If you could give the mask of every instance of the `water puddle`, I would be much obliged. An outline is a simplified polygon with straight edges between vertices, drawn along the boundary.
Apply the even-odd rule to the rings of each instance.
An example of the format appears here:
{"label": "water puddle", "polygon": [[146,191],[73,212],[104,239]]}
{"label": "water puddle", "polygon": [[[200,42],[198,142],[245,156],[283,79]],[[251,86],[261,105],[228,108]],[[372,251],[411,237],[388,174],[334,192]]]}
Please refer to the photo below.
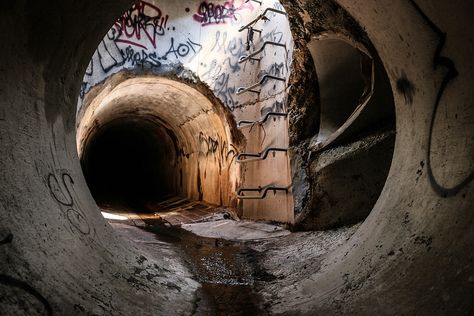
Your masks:
{"label": "water puddle", "polygon": [[193,315],[268,315],[264,308],[262,299],[255,289],[255,281],[267,277],[258,270],[256,252],[246,247],[245,243],[202,237],[182,229],[174,227],[168,227],[163,224],[148,224],[147,230],[155,233],[159,240],[174,244],[180,248],[183,253],[185,259],[194,273],[197,279],[202,285],[197,295],[196,306]]}

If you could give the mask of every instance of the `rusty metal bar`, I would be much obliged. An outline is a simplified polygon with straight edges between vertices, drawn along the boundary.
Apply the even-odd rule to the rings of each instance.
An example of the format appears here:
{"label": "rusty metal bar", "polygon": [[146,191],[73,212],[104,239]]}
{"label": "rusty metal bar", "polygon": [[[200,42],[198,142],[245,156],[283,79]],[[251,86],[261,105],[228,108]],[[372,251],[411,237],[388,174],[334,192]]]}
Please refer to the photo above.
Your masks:
{"label": "rusty metal bar", "polygon": [[[237,160],[236,161],[240,163],[256,161],[263,160],[265,160],[270,152],[286,152],[289,150],[286,148],[281,148],[271,147],[269,148],[268,148],[264,151],[260,153],[241,153],[237,156]],[[252,157],[254,158],[245,159],[241,159],[244,157]]]}
{"label": "rusty metal bar", "polygon": [[265,11],[256,18],[246,25],[241,27],[239,30],[239,32],[241,32],[246,29],[253,26],[255,24],[260,20],[263,19],[268,20],[270,19],[266,17],[266,15],[268,12],[272,12],[284,15],[286,16],[287,14],[286,12],[272,8],[267,8]]}
{"label": "rusty metal bar", "polygon": [[256,60],[258,61],[262,59],[260,58],[261,59],[253,58],[253,57],[259,54],[264,51],[264,50],[267,45],[271,45],[283,47],[285,48],[285,53],[286,51],[286,44],[284,44],[272,41],[265,41],[260,49],[259,49],[251,54],[246,56],[246,55],[240,57],[239,59],[239,63],[242,63],[250,59]]}
{"label": "rusty metal bar", "polygon": [[286,78],[282,78],[271,75],[265,74],[267,75],[262,76],[262,78],[256,83],[248,87],[239,87],[237,90],[236,94],[239,95],[246,92],[253,92],[258,94],[262,91],[258,90],[253,90],[257,87],[262,85],[267,79],[271,79],[281,81],[286,82]]}
{"label": "rusty metal bar", "polygon": [[[274,191],[274,194],[276,194],[276,191],[283,191],[287,193],[288,191],[288,187],[270,186],[269,186],[262,188],[263,187],[255,188],[243,188],[239,189],[237,197],[239,199],[264,199],[269,191]],[[244,192],[257,192],[261,194],[259,195],[248,195],[248,196],[241,194]]]}
{"label": "rusty metal bar", "polygon": [[237,123],[237,127],[240,128],[244,127],[245,126],[250,126],[257,123],[258,124],[262,124],[266,122],[270,116],[274,116],[287,117],[288,115],[288,113],[270,112],[266,114],[259,120],[257,121],[242,120]]}
{"label": "rusty metal bar", "polygon": [[262,5],[262,1],[256,0],[245,0],[245,3],[249,3],[247,2],[252,1],[260,4],[261,5]]}

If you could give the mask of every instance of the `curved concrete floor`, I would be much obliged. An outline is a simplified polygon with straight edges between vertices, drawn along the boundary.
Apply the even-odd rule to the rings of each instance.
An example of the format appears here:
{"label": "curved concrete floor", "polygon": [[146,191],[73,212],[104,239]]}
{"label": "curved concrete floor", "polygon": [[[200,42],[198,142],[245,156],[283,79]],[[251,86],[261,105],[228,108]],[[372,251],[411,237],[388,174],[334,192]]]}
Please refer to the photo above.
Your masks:
{"label": "curved concrete floor", "polygon": [[[173,311],[177,314],[191,314],[194,289],[198,287],[172,249],[138,249],[136,245],[118,238],[101,216],[86,186],[76,153],[74,120],[76,102],[83,73],[96,46],[115,18],[129,6],[131,1],[84,1],[79,4],[72,1],[17,1],[2,4],[1,56],[0,159],[1,188],[0,203],[0,307],[11,314],[36,314],[163,315]],[[469,29],[474,4],[463,0],[418,1],[338,0],[366,30],[387,70],[395,95],[397,134],[393,163],[385,188],[375,208],[349,241],[324,258],[319,271],[284,289],[272,301],[275,314],[400,314],[470,314],[473,310],[474,277],[473,224],[474,113],[472,88],[474,41]]]}

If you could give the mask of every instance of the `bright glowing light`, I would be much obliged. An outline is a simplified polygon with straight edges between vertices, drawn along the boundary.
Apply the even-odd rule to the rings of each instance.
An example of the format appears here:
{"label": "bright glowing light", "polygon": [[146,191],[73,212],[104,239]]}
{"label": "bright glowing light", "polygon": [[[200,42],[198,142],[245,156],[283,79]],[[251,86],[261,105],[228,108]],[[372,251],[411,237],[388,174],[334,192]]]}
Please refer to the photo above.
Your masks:
{"label": "bright glowing light", "polygon": [[128,218],[124,216],[112,214],[104,212],[101,212],[103,216],[105,219],[118,220],[128,220]]}

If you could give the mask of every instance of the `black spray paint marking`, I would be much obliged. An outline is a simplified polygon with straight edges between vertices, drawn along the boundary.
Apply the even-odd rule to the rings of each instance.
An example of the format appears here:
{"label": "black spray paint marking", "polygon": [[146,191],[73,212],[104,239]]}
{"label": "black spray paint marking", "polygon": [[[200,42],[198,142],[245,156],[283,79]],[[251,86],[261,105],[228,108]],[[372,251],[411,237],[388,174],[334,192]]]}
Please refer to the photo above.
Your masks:
{"label": "black spray paint marking", "polygon": [[0,246],[3,245],[12,243],[13,239],[13,234],[9,233],[4,239],[0,241]]}
{"label": "black spray paint marking", "polygon": [[70,225],[71,229],[76,231],[84,235],[89,235],[91,231],[91,228],[85,217],[83,213],[75,209],[75,205],[73,197],[71,193],[70,185],[72,187],[74,182],[70,174],[66,173],[61,173],[61,184],[59,183],[58,178],[55,174],[49,172],[47,179],[48,187],[53,198],[63,207],[67,207],[67,209],[63,211]]}
{"label": "black spray paint marking", "polygon": [[71,209],[67,209],[66,213],[68,220],[73,227],[82,234],[85,235],[89,235],[91,231],[91,228],[84,215],[78,211],[74,209],[70,208]]}
{"label": "black spray paint marking", "polygon": [[440,29],[424,12],[417,4],[414,0],[410,0],[416,10],[430,27],[439,36],[439,41],[434,54],[433,65],[434,70],[437,70],[439,66],[446,68],[447,72],[441,84],[435,101],[431,118],[428,143],[427,158],[427,162],[428,176],[433,189],[438,195],[445,198],[457,195],[460,191],[474,179],[474,170],[463,180],[456,185],[450,188],[443,187],[436,179],[433,172],[431,162],[431,150],[434,125],[440,102],[449,83],[459,75],[453,60],[447,57],[441,55],[446,42],[447,34]]}
{"label": "black spray paint marking", "polygon": [[10,287],[17,288],[24,291],[24,292],[29,294],[36,298],[43,306],[45,310],[47,315],[53,315],[53,311],[51,306],[49,302],[35,289],[31,286],[23,281],[17,279],[9,276],[8,275],[0,274],[0,283]]}
{"label": "black spray paint marking", "polygon": [[403,75],[397,80],[397,91],[404,96],[406,105],[411,105],[413,102],[414,97],[415,93],[415,88],[413,84],[409,81],[405,74],[401,74]]}
{"label": "black spray paint marking", "polygon": [[47,181],[50,192],[54,199],[59,203],[64,206],[68,206],[69,207],[73,205],[73,198],[67,183],[66,184],[66,179],[69,179],[69,182],[71,185],[75,183],[72,178],[69,174],[65,173],[61,174],[62,183],[62,187],[60,184],[55,174],[49,173]]}

